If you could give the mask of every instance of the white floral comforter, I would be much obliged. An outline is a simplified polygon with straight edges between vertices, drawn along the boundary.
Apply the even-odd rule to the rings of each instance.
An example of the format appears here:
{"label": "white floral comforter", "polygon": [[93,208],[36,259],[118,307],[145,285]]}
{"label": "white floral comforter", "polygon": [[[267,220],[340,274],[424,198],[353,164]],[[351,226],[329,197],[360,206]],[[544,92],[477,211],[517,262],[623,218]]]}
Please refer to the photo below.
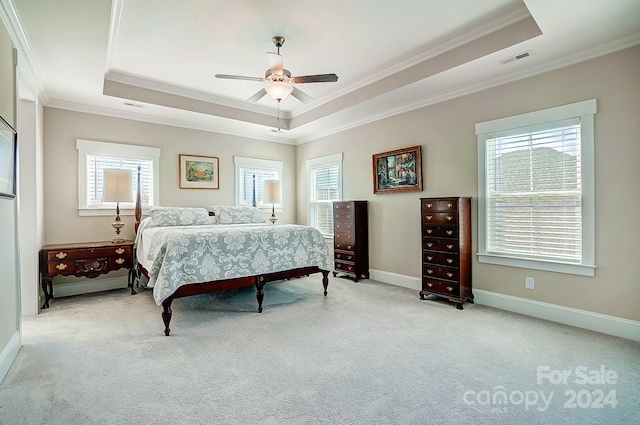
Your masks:
{"label": "white floral comforter", "polygon": [[149,271],[149,287],[153,287],[154,298],[158,306],[181,286],[189,284],[257,275],[303,267],[316,266],[324,270],[330,270],[331,262],[325,241],[318,230],[309,226],[295,225],[244,224],[236,225],[185,226],[140,228],[136,240],[138,261]]}

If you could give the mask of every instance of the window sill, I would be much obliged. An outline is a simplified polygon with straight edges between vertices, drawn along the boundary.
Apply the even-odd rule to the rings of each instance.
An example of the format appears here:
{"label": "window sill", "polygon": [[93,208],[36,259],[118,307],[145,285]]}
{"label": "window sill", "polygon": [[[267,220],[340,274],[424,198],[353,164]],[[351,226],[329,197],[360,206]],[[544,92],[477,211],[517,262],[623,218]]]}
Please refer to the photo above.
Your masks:
{"label": "window sill", "polygon": [[[116,216],[116,207],[112,208],[78,208],[78,215],[82,217],[83,216]],[[120,216],[133,216],[135,212],[133,208],[120,208]],[[143,209],[142,214],[147,215],[149,210],[150,209]]]}
{"label": "window sill", "polygon": [[518,258],[499,255],[477,253],[478,261],[482,263],[524,268],[571,274],[591,277],[595,276],[595,265],[589,265],[570,263],[548,261]]}

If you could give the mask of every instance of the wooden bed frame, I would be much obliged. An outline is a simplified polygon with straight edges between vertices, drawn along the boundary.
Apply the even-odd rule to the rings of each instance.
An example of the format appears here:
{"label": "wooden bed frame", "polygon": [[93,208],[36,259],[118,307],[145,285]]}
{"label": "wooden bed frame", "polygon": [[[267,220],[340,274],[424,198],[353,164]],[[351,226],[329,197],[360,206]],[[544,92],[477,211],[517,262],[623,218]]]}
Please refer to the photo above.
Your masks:
{"label": "wooden bed frame", "polygon": [[[258,303],[258,311],[260,314],[263,310],[262,304],[264,297],[264,285],[269,282],[283,280],[310,275],[319,272],[323,274],[322,282],[324,289],[324,296],[327,296],[328,278],[329,270],[323,270],[316,266],[312,267],[306,267],[252,276],[185,285],[180,287],[170,296],[162,302],[163,311],[162,316],[165,325],[164,334],[169,337],[170,330],[169,326],[172,316],[172,312],[171,305],[174,299],[195,295],[256,285],[256,295]],[[138,171],[138,190],[136,195],[135,212],[135,231],[137,232],[142,216],[142,209],[140,187],[140,174]],[[139,280],[142,274],[148,279],[149,277],[148,272],[137,260],[134,252],[134,281],[131,285],[139,286]]]}

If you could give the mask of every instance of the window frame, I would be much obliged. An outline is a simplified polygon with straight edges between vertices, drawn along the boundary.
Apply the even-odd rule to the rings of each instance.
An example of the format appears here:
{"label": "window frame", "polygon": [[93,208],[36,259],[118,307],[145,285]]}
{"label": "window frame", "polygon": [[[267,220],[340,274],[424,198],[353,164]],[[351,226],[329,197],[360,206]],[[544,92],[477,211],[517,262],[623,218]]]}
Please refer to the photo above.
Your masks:
{"label": "window frame", "polygon": [[[159,159],[161,155],[161,149],[156,147],[143,146],[108,142],[102,142],[80,139],[76,139],[76,147],[78,154],[78,212],[79,216],[109,216],[114,214],[114,203],[110,202],[97,205],[88,205],[87,200],[87,155],[108,156],[114,156],[127,158],[148,160],[152,161],[153,177],[153,197],[156,205],[159,205]],[[133,203],[120,203],[120,215],[133,215],[135,207],[135,199]],[[146,214],[153,205],[143,207],[143,214]],[[136,180],[137,176],[134,175],[132,179]]]}
{"label": "window frame", "polygon": [[[307,176],[307,224],[312,227],[312,208],[311,193],[313,193],[311,185],[311,172],[319,169],[337,165],[338,167],[338,199],[332,200],[326,202],[342,201],[343,197],[343,192],[342,188],[343,184],[343,154],[342,152],[306,160]],[[334,237],[332,225],[331,234],[323,234],[323,237],[328,240]]]}
{"label": "window frame", "polygon": [[[483,263],[517,267],[587,276],[595,276],[595,169],[594,116],[597,111],[597,104],[594,99],[475,124],[478,146],[478,261]],[[581,144],[581,179],[582,191],[581,195],[582,239],[581,259],[579,263],[558,261],[522,256],[518,257],[488,252],[487,175],[487,154],[486,145],[487,135],[498,132],[506,132],[512,134],[526,132],[526,128],[575,118],[580,118]]]}
{"label": "window frame", "polygon": [[234,156],[234,206],[242,205],[240,195],[241,195],[240,178],[240,171],[244,168],[266,170],[276,171],[281,182],[281,187],[283,192],[282,200],[282,204],[261,204],[257,201],[260,199],[264,199],[264,193],[260,194],[258,189],[256,186],[256,207],[265,212],[271,212],[273,207],[276,212],[283,212],[283,209],[285,201],[284,196],[284,178],[283,173],[284,165],[283,161],[236,156]]}

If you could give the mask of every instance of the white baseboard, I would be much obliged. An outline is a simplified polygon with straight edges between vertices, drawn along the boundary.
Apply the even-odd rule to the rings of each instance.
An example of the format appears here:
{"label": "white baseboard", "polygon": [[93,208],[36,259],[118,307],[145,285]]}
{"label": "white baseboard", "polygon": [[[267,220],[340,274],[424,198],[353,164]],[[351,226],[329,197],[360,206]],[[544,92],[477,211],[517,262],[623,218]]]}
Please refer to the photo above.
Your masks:
{"label": "white baseboard", "polygon": [[[640,342],[640,322],[608,315],[547,303],[527,299],[478,289],[473,290],[475,303],[560,323],[624,338]],[[371,278],[378,281],[419,291],[421,287],[421,279],[414,277],[372,269],[370,272]]]}
{"label": "white baseboard", "polygon": [[0,383],[4,380],[20,349],[20,335],[19,331],[16,331],[5,348],[4,348],[0,354]]}
{"label": "white baseboard", "polygon": [[370,278],[377,281],[416,290],[419,291],[421,290],[421,279],[416,277],[408,276],[390,272],[379,270],[374,269],[370,269]]}
{"label": "white baseboard", "polygon": [[128,284],[127,276],[119,277],[96,279],[88,279],[78,282],[54,284],[53,289],[55,298],[84,294],[101,291],[116,289],[127,288]]}
{"label": "white baseboard", "polygon": [[474,289],[474,301],[480,304],[531,316],[564,324],[624,338],[640,342],[640,322],[603,314],[542,302],[507,295],[478,289]]}

